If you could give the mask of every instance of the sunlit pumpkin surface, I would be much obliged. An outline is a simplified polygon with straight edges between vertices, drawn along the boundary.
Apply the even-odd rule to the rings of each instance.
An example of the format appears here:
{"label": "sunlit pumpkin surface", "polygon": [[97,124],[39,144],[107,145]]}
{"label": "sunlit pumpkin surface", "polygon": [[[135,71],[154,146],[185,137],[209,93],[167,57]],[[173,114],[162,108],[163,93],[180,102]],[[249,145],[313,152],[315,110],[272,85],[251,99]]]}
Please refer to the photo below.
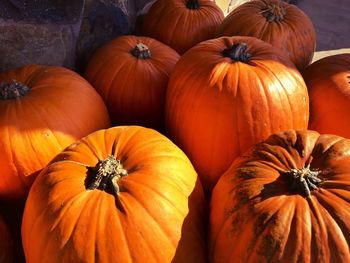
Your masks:
{"label": "sunlit pumpkin surface", "polygon": [[350,139],[350,54],[338,54],[320,59],[309,66],[303,73],[304,78],[308,88],[310,99],[310,119],[309,128],[319,131],[321,133],[330,133],[339,135]]}
{"label": "sunlit pumpkin surface", "polygon": [[[205,232],[204,195],[195,170],[183,152],[164,136],[153,130],[135,126],[133,127],[118,127],[96,132],[78,142],[59,154],[45,170],[38,176],[29,194],[24,213],[22,228],[23,245],[27,263],[46,262],[123,262],[205,262]],[[120,162],[127,173],[116,180],[119,190],[118,194],[99,188],[89,190],[89,183],[99,162],[105,160],[111,156]]]}
{"label": "sunlit pumpkin surface", "polygon": [[[171,139],[182,148],[194,165],[200,177],[205,188],[211,189],[233,160],[249,147],[266,138],[272,133],[292,128],[301,129],[307,128],[309,113],[309,101],[306,86],[300,74],[286,56],[270,45],[258,39],[250,37],[223,37],[202,42],[185,53],[180,59],[170,77],[166,99],[166,125]],[[224,55],[224,51],[230,53],[232,48],[240,48],[236,53]],[[238,57],[231,59],[230,55]]]}
{"label": "sunlit pumpkin surface", "polygon": [[[90,84],[75,72],[61,67],[34,65],[30,65],[0,74],[0,147],[1,151],[0,158],[1,175],[0,186],[0,197],[6,199],[24,200],[33,181],[40,170],[57,154],[70,144],[96,130],[109,127],[110,123],[108,113],[102,99]],[[26,87],[22,95],[18,96],[18,91],[13,89]],[[16,98],[6,98],[16,94]]]}
{"label": "sunlit pumpkin surface", "polygon": [[290,130],[273,136],[256,146],[234,162],[227,172],[221,177],[213,191],[210,207],[210,258],[212,263],[221,262],[230,263],[251,262],[350,262],[350,144],[350,140],[333,135],[321,135],[314,131],[296,131]]}

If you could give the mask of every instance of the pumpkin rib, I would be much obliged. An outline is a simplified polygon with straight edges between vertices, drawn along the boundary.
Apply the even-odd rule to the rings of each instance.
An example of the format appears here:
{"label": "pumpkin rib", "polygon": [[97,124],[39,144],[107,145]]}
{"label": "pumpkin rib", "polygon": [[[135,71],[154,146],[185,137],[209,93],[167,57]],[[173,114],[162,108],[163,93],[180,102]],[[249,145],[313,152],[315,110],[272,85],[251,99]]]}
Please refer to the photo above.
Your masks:
{"label": "pumpkin rib", "polygon": [[132,179],[133,178],[128,178],[128,184],[133,183],[131,184],[135,184],[144,189],[146,189],[151,192],[161,197],[165,200],[181,215],[183,215],[182,211],[180,211],[178,207],[172,202],[164,195],[160,192],[153,188],[152,188],[148,185],[146,186],[138,182],[137,181]]}

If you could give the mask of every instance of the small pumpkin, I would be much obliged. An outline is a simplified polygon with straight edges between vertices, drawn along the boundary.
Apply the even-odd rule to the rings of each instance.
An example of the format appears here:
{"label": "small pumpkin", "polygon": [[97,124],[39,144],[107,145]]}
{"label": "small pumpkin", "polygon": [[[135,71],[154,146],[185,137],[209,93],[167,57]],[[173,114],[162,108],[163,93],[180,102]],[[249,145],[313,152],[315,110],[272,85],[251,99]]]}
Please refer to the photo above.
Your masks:
{"label": "small pumpkin", "polygon": [[336,135],[322,134],[309,130],[288,130],[271,136],[266,140],[253,147],[235,161],[219,180],[213,191],[210,206],[210,262],[238,262],[350,262],[350,153],[350,140]]}
{"label": "small pumpkin", "polygon": [[166,44],[174,49],[180,54],[182,54],[190,48],[202,41],[213,38],[216,30],[224,18],[223,12],[214,1],[210,0],[157,0],[151,7],[147,14],[144,17],[142,28],[142,34],[156,39]]}
{"label": "small pumpkin", "polygon": [[317,131],[321,133],[329,133],[334,134],[348,138],[350,138],[350,62],[350,54],[346,54],[344,53],[325,57],[313,63],[303,71],[303,76],[308,88],[310,99],[310,119],[309,128]]}
{"label": "small pumpkin", "polygon": [[0,213],[0,262],[3,263],[12,263],[13,261],[13,239],[9,228],[3,216]]}
{"label": "small pumpkin", "polygon": [[300,9],[296,6],[279,0],[253,0],[245,3],[239,6],[230,13],[224,20],[217,30],[217,36],[249,36],[256,37],[269,43],[287,53],[292,61],[300,71],[311,63],[316,46],[316,33],[312,22],[308,16]]}
{"label": "small pumpkin", "polygon": [[272,133],[292,128],[301,129],[307,129],[309,110],[307,89],[302,77],[285,54],[259,39],[251,37],[223,37],[202,42],[194,47],[181,57],[170,78],[166,98],[166,124],[168,135],[187,155],[195,166],[205,188],[209,190],[213,187],[218,179],[236,157],[252,145],[266,138]]}
{"label": "small pumpkin", "polygon": [[0,73],[0,147],[1,151],[0,160],[1,173],[0,178],[0,198],[9,200],[24,201],[30,187],[37,174],[52,158],[66,147],[78,139],[96,130],[109,127],[109,118],[107,110],[101,98],[91,85],[79,75],[71,70],[62,67],[38,65],[28,65],[20,68]]}
{"label": "small pumpkin", "polygon": [[167,138],[154,130],[135,126],[120,126],[95,132],[75,143],[59,154],[38,176],[31,189],[25,207],[22,226],[22,240],[27,263],[46,262],[58,263],[65,262],[97,262],[101,263],[112,262],[118,263],[139,262],[206,262],[204,195],[197,174],[189,160],[183,152]]}
{"label": "small pumpkin", "polygon": [[169,76],[173,69],[179,58],[178,53],[166,45],[154,39],[147,37],[140,37],[130,35],[117,38],[100,48],[93,56],[89,62],[86,73],[87,80],[95,87],[106,103],[113,125],[137,125],[149,127],[160,130],[162,130],[164,125],[164,109],[165,95],[168,82]]}

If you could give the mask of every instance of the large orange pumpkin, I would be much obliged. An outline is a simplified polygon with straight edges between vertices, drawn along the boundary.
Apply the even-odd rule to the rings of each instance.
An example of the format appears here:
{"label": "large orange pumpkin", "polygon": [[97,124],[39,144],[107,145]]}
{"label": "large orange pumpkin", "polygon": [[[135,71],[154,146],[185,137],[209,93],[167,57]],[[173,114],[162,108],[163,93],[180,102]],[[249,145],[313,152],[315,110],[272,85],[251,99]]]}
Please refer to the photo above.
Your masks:
{"label": "large orange pumpkin", "polygon": [[235,161],[229,169],[220,179],[214,189],[212,195],[210,217],[210,258],[212,263],[221,262],[230,263],[265,262],[350,262],[350,140],[334,135],[321,135],[315,131],[305,130],[301,131],[289,130],[272,136],[262,143],[258,144]]}
{"label": "large orange pumpkin", "polygon": [[308,88],[310,99],[310,119],[309,128],[317,131],[321,133],[330,133],[339,135],[345,137],[350,138],[350,54],[339,54],[331,56],[325,57],[313,63],[303,72],[303,76]]}
{"label": "large orange pumpkin", "polygon": [[267,138],[271,134],[275,132],[293,128],[300,129],[307,128],[309,111],[307,89],[301,76],[287,57],[269,44],[253,37],[223,37],[200,43],[181,57],[170,78],[166,101],[166,120],[169,137],[182,148],[191,160],[200,176],[206,189],[211,189],[221,175],[229,166],[233,159],[255,143]]}
{"label": "large orange pumpkin", "polygon": [[52,158],[66,147],[78,139],[96,130],[109,127],[109,119],[107,110],[101,98],[89,83],[79,75],[68,69],[52,66],[30,65],[10,71],[0,73],[0,147],[1,151],[0,160],[1,173],[0,178],[0,198],[18,200],[24,200],[31,185],[38,171],[42,169]]}
{"label": "large orange pumpkin", "polygon": [[214,37],[215,32],[224,18],[222,10],[216,5],[215,1],[209,0],[157,0],[152,6],[144,18],[142,32],[144,35],[152,37],[168,45],[181,54],[200,42]]}
{"label": "large orange pumpkin", "polygon": [[296,6],[279,0],[254,0],[245,3],[239,6],[230,13],[224,20],[218,29],[217,36],[250,36],[259,38],[286,52],[299,70],[305,68],[312,60],[316,45],[316,35],[314,27],[309,17],[300,9]]}
{"label": "large orange pumpkin", "polygon": [[0,263],[13,263],[13,240],[11,235],[10,230],[2,215],[0,213]]}
{"label": "large orange pumpkin", "polygon": [[30,191],[25,208],[22,226],[23,245],[27,263],[48,262],[56,263],[67,262],[124,262],[153,262],[206,262],[204,195],[196,173],[186,155],[168,139],[154,130],[135,126],[120,126],[93,133],[67,148],[54,159],[49,166],[40,173]]}
{"label": "large orange pumpkin", "polygon": [[164,125],[164,105],[166,89],[169,76],[179,58],[177,52],[164,44],[154,39],[146,37],[138,37],[130,35],[128,36],[123,36],[111,41],[97,51],[89,62],[86,73],[86,77],[103,98],[107,106],[113,124],[118,125],[136,125],[145,126],[158,129],[162,129]]}

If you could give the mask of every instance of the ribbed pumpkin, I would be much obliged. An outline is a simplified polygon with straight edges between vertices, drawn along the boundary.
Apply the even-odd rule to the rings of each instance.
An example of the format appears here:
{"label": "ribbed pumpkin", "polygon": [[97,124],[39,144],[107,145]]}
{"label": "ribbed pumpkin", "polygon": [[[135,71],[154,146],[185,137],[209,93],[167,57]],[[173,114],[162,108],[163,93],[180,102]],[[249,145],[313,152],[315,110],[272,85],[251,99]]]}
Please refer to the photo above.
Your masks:
{"label": "ribbed pumpkin", "polygon": [[309,128],[317,131],[321,133],[330,133],[339,135],[345,137],[350,138],[350,54],[339,54],[331,56],[325,57],[313,63],[303,72],[303,76],[309,90],[310,102],[310,119]]}
{"label": "ribbed pumpkin", "polygon": [[35,65],[30,65],[0,73],[0,147],[1,151],[0,160],[1,173],[0,178],[0,198],[15,200],[24,200],[31,185],[38,171],[42,169],[53,157],[73,142],[92,132],[109,126],[109,119],[107,111],[102,99],[90,84],[76,73],[62,67]]}
{"label": "ribbed pumpkin", "polygon": [[151,7],[147,14],[145,15],[142,28],[142,32],[144,35],[152,37],[168,45],[174,49],[180,54],[182,54],[190,48],[202,41],[213,38],[216,30],[224,18],[222,10],[216,5],[215,1],[209,0],[157,0]]}
{"label": "ribbed pumpkin", "polygon": [[289,130],[272,136],[262,143],[258,144],[235,161],[226,173],[222,176],[213,190],[210,208],[210,256],[211,262],[239,263],[255,262],[350,262],[350,140],[334,135],[321,135],[314,131],[307,130],[299,131]]}
{"label": "ribbed pumpkin", "polygon": [[206,262],[204,195],[196,173],[189,160],[182,151],[167,138],[154,130],[135,126],[120,126],[93,133],[74,144],[58,155],[47,168],[40,173],[29,194],[25,208],[22,226],[23,245],[27,263],[48,262],[56,263],[69,262],[113,262],[132,263],[143,262]]}
{"label": "ribbed pumpkin", "polygon": [[13,240],[11,235],[10,230],[5,221],[5,220],[1,214],[0,215],[0,262],[3,263],[13,263]]}
{"label": "ribbed pumpkin", "polygon": [[253,37],[224,37],[200,43],[181,57],[170,78],[167,94],[166,105],[166,124],[169,137],[183,149],[194,165],[201,178],[205,189],[212,189],[219,177],[229,166],[235,157],[254,144],[266,138],[272,133],[288,129],[307,129],[309,110],[307,89],[301,76],[287,57],[269,44]]}
{"label": "ribbed pumpkin", "polygon": [[157,129],[162,129],[164,125],[164,107],[165,95],[169,77],[180,56],[174,50],[162,43],[154,39],[146,37],[139,37],[130,35],[120,37],[110,42],[98,50],[89,62],[86,73],[86,77],[104,99],[114,125],[138,125],[145,126]]}
{"label": "ribbed pumpkin", "polygon": [[316,35],[314,27],[309,17],[300,9],[296,6],[279,0],[254,0],[245,3],[239,6],[235,9],[224,19],[217,32],[217,36],[250,36],[259,38],[286,52],[299,70],[304,69],[312,60],[316,45]]}

